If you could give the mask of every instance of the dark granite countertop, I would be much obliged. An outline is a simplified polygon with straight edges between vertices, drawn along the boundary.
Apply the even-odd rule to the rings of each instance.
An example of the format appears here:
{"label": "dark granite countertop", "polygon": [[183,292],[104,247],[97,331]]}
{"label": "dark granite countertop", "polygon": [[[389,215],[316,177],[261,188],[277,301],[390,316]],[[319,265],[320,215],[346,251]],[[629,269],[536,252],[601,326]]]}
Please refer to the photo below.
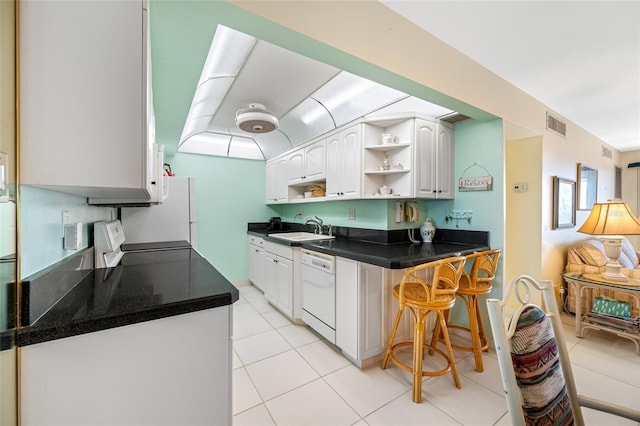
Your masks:
{"label": "dark granite countertop", "polygon": [[[232,304],[239,299],[239,291],[194,249],[174,244],[168,247],[148,246],[136,246],[134,251],[125,253],[119,266],[112,268],[88,270],[57,303],[42,312],[32,310],[23,316],[23,327],[18,330],[18,347],[126,325]],[[34,287],[31,291],[27,288],[27,294],[34,298],[38,298],[37,284],[36,280],[25,284]],[[36,306],[38,300],[31,300]],[[51,279],[46,284],[51,285]]]}
{"label": "dark granite countertop", "polygon": [[[397,237],[390,237],[378,238],[375,232],[344,236],[338,235],[335,239],[300,242],[289,242],[281,239],[268,237],[269,233],[282,231],[271,231],[250,226],[248,233],[254,235],[264,237],[266,240],[281,244],[300,247],[328,254],[346,258],[390,269],[401,269],[452,256],[465,255],[490,248],[488,232],[480,231],[437,230],[433,243],[415,244]],[[398,234],[402,236],[407,231]]]}

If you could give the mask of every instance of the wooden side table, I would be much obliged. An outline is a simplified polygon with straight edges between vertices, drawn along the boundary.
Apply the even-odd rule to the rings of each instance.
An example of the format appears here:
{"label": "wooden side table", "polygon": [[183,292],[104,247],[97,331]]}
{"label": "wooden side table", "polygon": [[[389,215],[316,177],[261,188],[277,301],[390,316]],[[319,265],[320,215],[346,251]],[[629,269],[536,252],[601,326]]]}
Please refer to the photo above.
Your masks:
{"label": "wooden side table", "polygon": [[[592,301],[592,289],[606,289],[611,290],[628,295],[640,303],[640,280],[631,278],[627,281],[610,281],[605,279],[599,274],[585,274],[573,272],[563,274],[563,277],[567,282],[575,287],[575,303],[576,309],[575,316],[575,333],[577,337],[582,338],[584,330],[589,328],[608,332],[633,341],[636,347],[636,353],[640,356],[640,329],[636,330],[632,332],[606,325],[601,324],[597,324],[587,320],[587,316],[591,309]],[[583,307],[582,299],[583,293],[588,306]]]}

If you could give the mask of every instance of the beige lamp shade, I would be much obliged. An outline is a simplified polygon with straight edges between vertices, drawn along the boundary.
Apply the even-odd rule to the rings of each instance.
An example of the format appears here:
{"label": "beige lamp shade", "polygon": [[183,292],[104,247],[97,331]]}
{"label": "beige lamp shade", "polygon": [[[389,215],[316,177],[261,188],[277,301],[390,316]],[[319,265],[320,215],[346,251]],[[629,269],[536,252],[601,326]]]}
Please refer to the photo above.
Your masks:
{"label": "beige lamp shade", "polygon": [[595,203],[588,218],[585,222],[578,230],[578,232],[595,235],[636,235],[640,234],[640,222],[632,213],[626,203],[622,202],[607,202],[605,203]]}
{"label": "beige lamp shade", "polygon": [[577,232],[595,235],[599,235],[602,242],[605,253],[609,260],[606,265],[606,270],[601,274],[604,278],[617,281],[626,281],[627,278],[622,271],[622,267],[618,261],[621,252],[622,246],[623,235],[635,235],[640,234],[640,222],[631,212],[628,206],[622,202],[610,202],[603,203],[595,203],[588,218]]}

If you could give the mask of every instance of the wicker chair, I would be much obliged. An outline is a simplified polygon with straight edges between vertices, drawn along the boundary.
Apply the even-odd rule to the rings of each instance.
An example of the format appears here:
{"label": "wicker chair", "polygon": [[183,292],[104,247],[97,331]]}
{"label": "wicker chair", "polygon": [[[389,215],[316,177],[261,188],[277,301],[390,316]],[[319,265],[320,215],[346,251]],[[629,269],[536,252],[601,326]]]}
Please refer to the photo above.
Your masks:
{"label": "wicker chair", "polygon": [[[399,302],[399,307],[384,358],[382,364],[382,369],[387,369],[390,360],[413,375],[413,401],[419,404],[422,400],[422,377],[427,376],[441,376],[451,371],[455,386],[460,389],[461,386],[456,367],[453,352],[446,327],[444,312],[450,309],[455,304],[455,293],[458,287],[466,257],[458,256],[427,263],[411,268],[405,273],[400,283],[394,287],[393,293]],[[437,323],[442,327],[447,353],[424,344],[426,316],[431,312],[437,312],[438,319]],[[393,343],[405,306],[412,312],[414,319],[414,338],[412,342]],[[422,366],[425,347],[433,350],[447,361],[447,365],[443,369],[436,371],[423,371]],[[394,353],[395,350],[407,346],[413,346],[413,365],[409,366],[398,360]],[[430,280],[420,278],[423,274],[430,276]]]}
{"label": "wicker chair", "polygon": [[[640,422],[640,411],[623,407],[577,394],[552,283],[544,280],[541,285],[529,276],[521,275],[513,279],[504,290],[503,300],[488,299],[487,303],[491,328],[494,338],[507,404],[513,425],[536,424],[584,424],[581,406],[613,414]],[[508,315],[509,320],[507,329],[504,316],[511,292],[515,290],[518,306],[513,314]],[[533,291],[541,291],[547,311],[529,302]]]}
{"label": "wicker chair", "polygon": [[[484,372],[482,352],[488,351],[488,344],[481,315],[478,304],[479,297],[490,294],[501,251],[496,249],[474,253],[466,256],[467,262],[473,262],[469,273],[463,271],[456,295],[465,301],[470,327],[454,324],[447,318],[447,328],[456,329],[469,333],[471,340],[471,346],[452,344],[452,348],[473,353],[477,372]],[[436,327],[431,344],[433,348],[441,338],[440,328]]]}

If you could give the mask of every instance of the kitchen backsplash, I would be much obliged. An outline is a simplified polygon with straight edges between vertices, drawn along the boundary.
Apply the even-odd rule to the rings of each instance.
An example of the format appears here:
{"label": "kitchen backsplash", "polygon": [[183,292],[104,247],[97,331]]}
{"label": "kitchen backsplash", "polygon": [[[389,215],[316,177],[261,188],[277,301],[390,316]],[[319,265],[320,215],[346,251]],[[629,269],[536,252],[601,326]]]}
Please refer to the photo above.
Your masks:
{"label": "kitchen backsplash", "polygon": [[93,222],[117,218],[117,209],[109,207],[100,207],[87,205],[85,197],[70,195],[28,186],[22,185],[20,189],[21,193],[20,224],[22,230],[20,245],[20,257],[21,279],[29,276],[77,252],[77,250],[64,250],[63,245],[62,211],[68,212],[67,223],[82,223],[83,235],[82,248],[87,248],[92,240]]}

